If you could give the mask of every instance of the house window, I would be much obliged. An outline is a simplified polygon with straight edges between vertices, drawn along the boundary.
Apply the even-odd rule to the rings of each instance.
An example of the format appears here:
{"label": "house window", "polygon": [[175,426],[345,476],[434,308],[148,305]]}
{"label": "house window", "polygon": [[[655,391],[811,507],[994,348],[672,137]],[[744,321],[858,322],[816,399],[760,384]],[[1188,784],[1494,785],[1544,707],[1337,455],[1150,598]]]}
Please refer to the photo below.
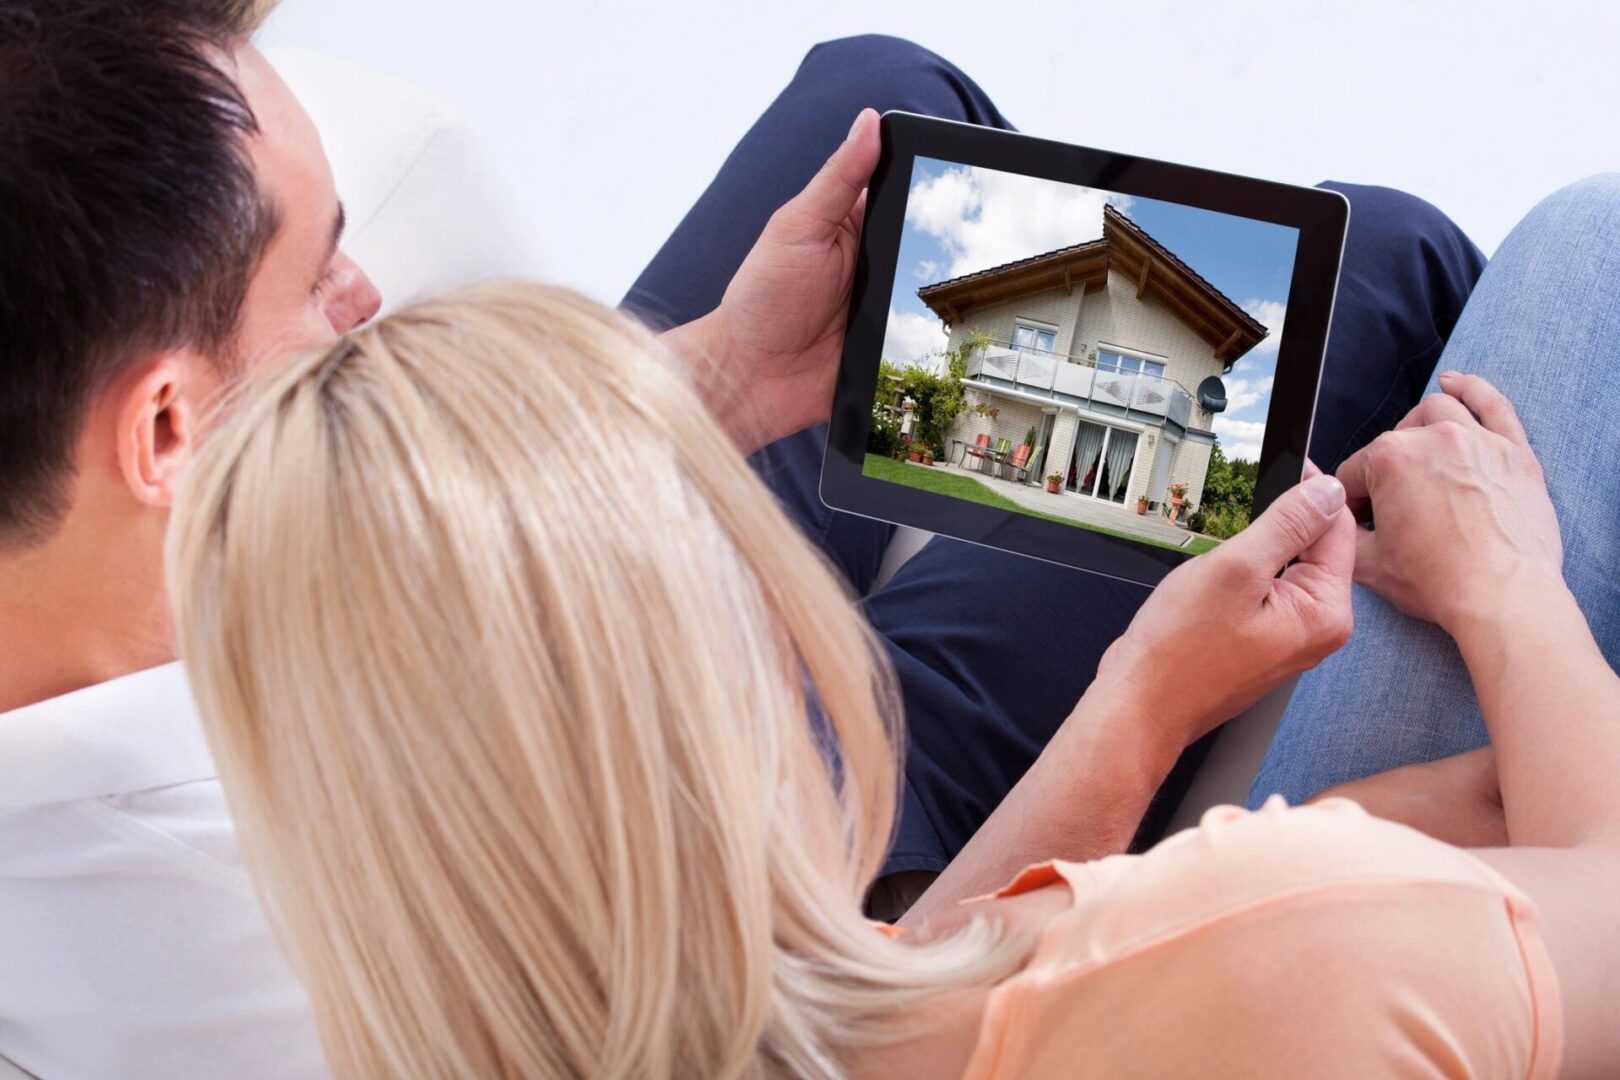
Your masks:
{"label": "house window", "polygon": [[1098,353],[1097,366],[1099,370],[1127,373],[1141,372],[1162,378],[1165,370],[1165,363],[1104,348],[1099,348]]}
{"label": "house window", "polygon": [[1019,321],[1015,326],[1013,344],[1018,351],[1032,350],[1050,353],[1055,349],[1056,330],[1052,327],[1023,321]]}

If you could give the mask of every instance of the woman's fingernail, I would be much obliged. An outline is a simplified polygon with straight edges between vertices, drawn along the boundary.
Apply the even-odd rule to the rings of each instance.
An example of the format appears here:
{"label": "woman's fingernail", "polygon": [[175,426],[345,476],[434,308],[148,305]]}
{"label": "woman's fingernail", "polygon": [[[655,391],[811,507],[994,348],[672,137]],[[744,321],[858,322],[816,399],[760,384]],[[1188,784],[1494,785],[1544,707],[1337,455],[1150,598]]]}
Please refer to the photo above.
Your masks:
{"label": "woman's fingernail", "polygon": [[1461,376],[1460,372],[1453,370],[1447,370],[1439,374],[1438,378],[1443,380],[1457,378]]}
{"label": "woman's fingernail", "polygon": [[857,115],[846,137],[846,142],[853,138],[861,128],[864,121],[866,110],[862,109]]}
{"label": "woman's fingernail", "polygon": [[1304,494],[1324,516],[1333,516],[1345,505],[1346,497],[1343,485],[1335,476],[1325,474],[1312,478],[1303,485]]}

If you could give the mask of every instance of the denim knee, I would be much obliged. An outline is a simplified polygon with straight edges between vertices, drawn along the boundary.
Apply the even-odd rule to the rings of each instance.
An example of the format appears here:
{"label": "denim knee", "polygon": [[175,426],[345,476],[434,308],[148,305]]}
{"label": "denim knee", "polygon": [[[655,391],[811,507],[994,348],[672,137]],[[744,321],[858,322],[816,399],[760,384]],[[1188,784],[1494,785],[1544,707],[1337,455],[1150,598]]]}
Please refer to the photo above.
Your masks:
{"label": "denim knee", "polygon": [[1514,230],[1529,228],[1541,232],[1552,230],[1572,230],[1581,243],[1620,241],[1620,173],[1611,172],[1595,174],[1567,185],[1541,200]]}

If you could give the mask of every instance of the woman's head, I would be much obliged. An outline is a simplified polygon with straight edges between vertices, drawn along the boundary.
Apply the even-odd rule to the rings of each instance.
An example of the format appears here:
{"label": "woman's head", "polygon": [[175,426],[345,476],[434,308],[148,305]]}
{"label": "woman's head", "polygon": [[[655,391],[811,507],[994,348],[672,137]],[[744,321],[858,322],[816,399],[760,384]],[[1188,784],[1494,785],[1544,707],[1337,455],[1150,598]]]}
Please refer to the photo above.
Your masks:
{"label": "woman's head", "polygon": [[896,779],[892,690],[867,634],[836,585],[647,334],[616,314],[558,289],[507,284],[420,304],[354,334],[334,350],[253,375],[231,399],[189,479],[170,535],[169,564],[182,648],[251,864],[313,994],[329,1055],[342,1073],[366,1075],[723,1075],[766,1065],[813,1073],[882,1026],[879,1005],[961,960],[943,955],[897,978],[857,907],[888,840]]}

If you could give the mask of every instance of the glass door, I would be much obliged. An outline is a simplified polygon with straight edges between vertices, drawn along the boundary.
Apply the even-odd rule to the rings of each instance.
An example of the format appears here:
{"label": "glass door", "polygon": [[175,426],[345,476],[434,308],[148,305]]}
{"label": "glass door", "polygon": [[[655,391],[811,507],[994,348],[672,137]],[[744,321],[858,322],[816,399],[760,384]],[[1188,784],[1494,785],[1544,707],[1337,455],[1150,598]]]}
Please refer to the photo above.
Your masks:
{"label": "glass door", "polygon": [[1064,488],[1077,494],[1094,495],[1102,461],[1102,454],[1108,431],[1106,427],[1080,420],[1076,433],[1074,450]]}
{"label": "glass door", "polygon": [[1125,501],[1138,440],[1137,434],[1080,420],[1078,427],[1074,454],[1064,488],[1073,493],[1122,505]]}
{"label": "glass door", "polygon": [[1031,485],[1043,485],[1048,471],[1045,458],[1050,445],[1056,418],[1054,413],[1045,413],[1032,453],[1028,481]]}
{"label": "glass door", "polygon": [[1135,433],[1110,428],[1103,453],[1096,491],[1094,497],[1122,505],[1125,500],[1137,446],[1138,437]]}

